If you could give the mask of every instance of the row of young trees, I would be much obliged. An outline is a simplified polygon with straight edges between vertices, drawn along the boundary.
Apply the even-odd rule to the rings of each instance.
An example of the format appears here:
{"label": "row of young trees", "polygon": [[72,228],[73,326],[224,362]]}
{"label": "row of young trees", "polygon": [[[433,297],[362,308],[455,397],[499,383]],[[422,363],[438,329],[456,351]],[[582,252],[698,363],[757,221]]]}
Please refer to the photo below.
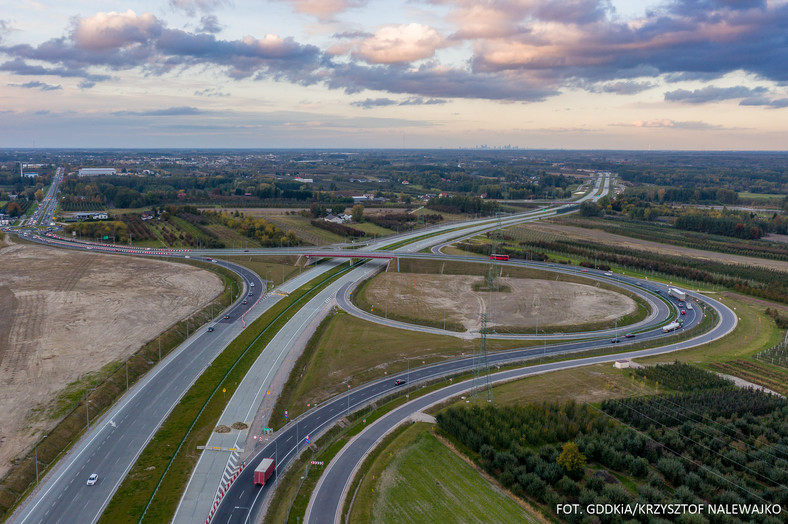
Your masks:
{"label": "row of young trees", "polygon": [[661,364],[634,369],[635,376],[646,378],[659,384],[659,386],[678,391],[688,391],[705,390],[715,388],[734,387],[732,381],[688,364],[677,361],[671,364]]}
{"label": "row of young trees", "polygon": [[[755,514],[740,518],[732,515],[664,515],[658,519],[643,513],[625,517],[617,514],[587,515],[581,510],[590,504],[714,504],[765,503],[782,505],[784,512],[788,507],[788,491],[783,488],[788,479],[788,426],[784,422],[788,409],[785,400],[764,402],[757,393],[745,391],[745,395],[758,397],[747,406],[759,403],[763,409],[758,413],[737,411],[733,406],[745,397],[736,396],[735,389],[717,390],[717,402],[709,407],[731,409],[726,413],[707,411],[688,394],[640,399],[639,407],[655,412],[672,412],[673,420],[663,425],[641,425],[630,415],[633,409],[615,410],[615,402],[606,403],[603,408],[627,424],[621,424],[590,407],[573,403],[530,405],[513,407],[453,408],[441,412],[437,417],[439,426],[463,446],[481,466],[515,494],[538,504],[555,520],[575,523],[650,522],[738,523],[743,521],[776,524],[781,518]],[[556,514],[557,504],[580,504],[580,513]]]}

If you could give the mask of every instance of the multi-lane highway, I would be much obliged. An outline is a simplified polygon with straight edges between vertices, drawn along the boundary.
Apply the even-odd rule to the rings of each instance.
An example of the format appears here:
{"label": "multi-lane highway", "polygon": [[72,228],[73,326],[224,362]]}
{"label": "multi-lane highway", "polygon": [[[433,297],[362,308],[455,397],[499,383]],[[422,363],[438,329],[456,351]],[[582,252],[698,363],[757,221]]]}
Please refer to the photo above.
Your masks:
{"label": "multi-lane highway", "polygon": [[[351,480],[364,458],[374,447],[384,435],[409,418],[415,413],[471,390],[473,386],[472,380],[460,383],[453,384],[413,400],[394,410],[369,426],[346,445],[340,453],[331,461],[318,482],[310,500],[305,517],[303,522],[312,524],[337,523],[341,522],[341,513]],[[737,321],[736,314],[718,301],[703,297],[704,301],[718,312],[720,318],[713,329],[690,340],[654,348],[627,353],[627,358],[634,358],[665,353],[696,346],[712,341],[724,336],[735,328]],[[621,357],[608,355],[563,361],[495,373],[491,375],[492,382],[500,382],[546,372],[599,363],[609,362]],[[499,358],[506,359],[506,355],[497,353],[491,356],[491,363],[497,363]],[[695,309],[691,321],[695,322]],[[414,373],[410,372],[412,381]],[[472,363],[468,362],[468,370]]]}
{"label": "multi-lane highway", "polygon": [[[108,410],[48,475],[39,488],[12,516],[13,522],[95,522],[146,444],[180,398],[206,367],[243,329],[240,318],[253,304],[242,305],[240,299],[225,314],[230,317],[214,324],[214,333],[201,329],[140,381],[112,408]],[[198,256],[197,251],[187,255],[171,250],[150,250],[84,243],[50,237],[32,236],[36,239],[47,244],[70,248],[153,256]],[[437,241],[442,242],[457,234],[457,229],[464,226],[453,224],[433,228],[434,237],[416,242],[408,247],[408,251],[417,251]],[[326,267],[317,267],[305,272],[298,278],[282,286],[285,292],[292,290],[325,271]],[[247,286],[254,282],[257,290],[264,289],[264,284],[258,276],[246,269],[234,267],[243,277]],[[278,295],[269,295],[251,311],[247,321],[252,320],[278,299]],[[469,223],[463,232],[482,231],[496,226],[496,221],[487,219]],[[507,224],[533,216],[548,216],[555,211],[542,211],[507,218]],[[99,473],[99,482],[93,486],[86,486],[87,477],[92,473]],[[399,236],[404,239],[424,236],[425,230]],[[232,254],[231,250],[205,252],[214,256]],[[375,246],[380,247],[392,240],[386,239]],[[54,182],[49,192],[57,190]],[[595,191],[599,190],[601,179],[597,183]]]}
{"label": "multi-lane highway", "polygon": [[[284,428],[248,462],[247,466],[224,497],[212,522],[242,523],[255,521],[262,500],[269,489],[270,484],[258,489],[252,486],[252,471],[263,457],[274,457],[279,467],[285,467],[305,444],[305,438],[309,435],[313,438],[347,413],[400,389],[395,382],[398,378],[413,384],[473,369],[474,362],[472,358],[465,358],[412,369],[407,373],[391,376],[354,389],[315,408]],[[572,342],[541,347],[491,353],[488,359],[492,367],[507,363],[538,357],[582,351],[611,345],[608,339]],[[720,320],[714,329],[689,341],[648,350],[634,352],[626,356],[640,356],[676,350],[704,343],[722,336],[735,326],[735,316],[724,305],[710,300],[709,305],[720,310]],[[606,356],[583,360],[552,364],[545,368],[537,368],[543,371],[612,360],[621,356]],[[652,340],[665,336],[659,328],[638,335],[637,342]],[[700,312],[697,307],[685,322],[685,329],[690,329],[701,320]],[[655,291],[663,286],[643,282],[645,286]],[[335,479],[325,481],[335,488],[337,484]],[[316,515],[327,515],[320,506]],[[315,522],[326,522],[322,519]]]}

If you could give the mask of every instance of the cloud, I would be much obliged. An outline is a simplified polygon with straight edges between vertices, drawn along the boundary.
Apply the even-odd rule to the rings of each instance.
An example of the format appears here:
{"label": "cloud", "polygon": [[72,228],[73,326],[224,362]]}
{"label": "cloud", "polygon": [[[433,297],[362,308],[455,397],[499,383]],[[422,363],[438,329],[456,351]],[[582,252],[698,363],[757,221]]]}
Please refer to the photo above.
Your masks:
{"label": "cloud", "polygon": [[696,104],[701,104],[739,98],[745,98],[757,96],[764,94],[768,90],[764,87],[759,87],[751,88],[743,86],[728,87],[724,88],[712,86],[708,86],[703,88],[691,91],[682,89],[666,92],[664,96],[665,101],[669,101]]}
{"label": "cloud", "polygon": [[[258,39],[250,36],[235,40],[221,40],[209,33],[194,33],[170,27],[150,13],[139,15],[130,10],[123,13],[99,13],[91,17],[75,20],[68,36],[46,41],[37,46],[26,45],[0,46],[0,52],[15,57],[0,68],[20,74],[44,74],[82,77],[93,82],[110,79],[109,75],[88,73],[88,69],[98,67],[113,71],[122,71],[136,68],[148,74],[160,75],[177,69],[198,66],[215,66],[233,78],[265,77],[309,84],[317,81],[310,75],[320,66],[321,52],[316,46],[300,44],[293,39],[270,34]],[[26,59],[48,63],[49,67],[28,65]]]}
{"label": "cloud", "polygon": [[430,98],[431,99],[425,99],[421,97],[412,97],[399,102],[389,98],[368,98],[364,100],[351,102],[350,105],[366,109],[370,109],[375,107],[398,106],[429,105],[436,105],[448,103],[446,100]]}
{"label": "cloud", "polygon": [[788,107],[788,98],[781,98],[773,99],[765,97],[758,97],[756,98],[748,98],[741,101],[739,105],[744,106],[762,106],[767,107],[773,109],[777,109],[784,108]]}
{"label": "cloud", "polygon": [[368,98],[361,101],[353,101],[350,105],[367,109],[375,107],[382,107],[394,105],[398,105],[396,101],[388,98],[378,98],[374,99]]}
{"label": "cloud", "polygon": [[213,34],[221,32],[222,28],[219,22],[217,17],[214,15],[206,15],[202,17],[201,16],[200,25],[197,29],[198,32],[205,33],[211,33]]}
{"label": "cloud", "polygon": [[627,124],[613,124],[628,127],[651,128],[673,128],[695,130],[712,130],[723,129],[722,126],[710,124],[700,121],[676,121],[669,119],[655,119],[653,120],[637,120]]}
{"label": "cloud", "polygon": [[182,11],[191,16],[195,16],[198,12],[207,13],[212,12],[219,7],[230,4],[230,2],[226,0],[169,0],[169,5],[174,9]]}
{"label": "cloud", "polygon": [[353,55],[369,63],[376,64],[388,64],[405,63],[432,57],[437,49],[444,44],[444,39],[431,27],[416,23],[404,25],[388,25],[380,27],[372,36],[363,39],[358,42]]}
{"label": "cloud", "polygon": [[655,87],[656,83],[650,82],[624,81],[615,82],[604,84],[591,89],[592,91],[625,95],[629,95],[636,94]]}
{"label": "cloud", "polygon": [[195,91],[194,94],[195,96],[212,97],[229,97],[230,95],[222,92],[215,88],[206,88],[204,89]]}
{"label": "cloud", "polygon": [[20,84],[7,84],[12,87],[17,87],[29,89],[39,89],[43,91],[47,91],[62,90],[62,86],[43,83],[38,81],[31,81],[26,83]]}
{"label": "cloud", "polygon": [[326,20],[330,19],[336,15],[349,9],[361,7],[367,4],[369,0],[282,0],[291,4],[296,11],[314,16],[322,20]]}
{"label": "cloud", "polygon": [[421,97],[413,97],[403,101],[399,103],[400,106],[419,105],[440,105],[448,103],[446,100],[433,98],[425,99]]}
{"label": "cloud", "polygon": [[118,116],[134,116],[155,117],[159,117],[163,116],[167,117],[174,116],[190,116],[203,115],[209,113],[194,107],[186,106],[179,106],[162,109],[143,111],[117,111],[111,114]]}
{"label": "cloud", "polygon": [[329,87],[341,89],[350,94],[359,92],[364,89],[431,98],[477,98],[495,100],[528,101],[539,101],[559,93],[555,90],[533,84],[528,79],[515,74],[494,74],[474,73],[464,69],[448,68],[432,64],[424,64],[416,68],[382,65],[370,66],[351,63],[344,64],[332,64],[332,74],[324,80]]}

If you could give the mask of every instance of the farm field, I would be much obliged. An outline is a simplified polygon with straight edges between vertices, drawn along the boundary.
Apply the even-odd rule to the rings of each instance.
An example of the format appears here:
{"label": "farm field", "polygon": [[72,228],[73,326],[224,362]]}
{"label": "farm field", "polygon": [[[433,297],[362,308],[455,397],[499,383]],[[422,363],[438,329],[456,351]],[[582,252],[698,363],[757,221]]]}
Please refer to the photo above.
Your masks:
{"label": "farm field", "polygon": [[436,522],[486,523],[491,522],[539,522],[528,511],[430,433],[428,423],[415,423],[376,452],[380,457],[365,476],[356,495],[349,521],[350,523],[387,522],[417,523]]}
{"label": "farm field", "polygon": [[223,282],[212,273],[190,266],[162,261],[56,249],[27,244],[14,244],[2,250],[4,279],[0,284],[0,382],[3,386],[0,403],[0,474],[5,473],[11,459],[27,450],[44,430],[56,421],[51,419],[54,398],[68,385],[86,374],[97,372],[105,365],[125,358],[178,320],[198,310],[222,291]]}
{"label": "farm field", "polygon": [[788,262],[776,260],[730,254],[672,245],[620,235],[597,229],[590,229],[555,223],[540,222],[511,229],[515,231],[520,228],[533,232],[537,232],[582,240],[588,240],[626,248],[632,248],[649,251],[665,255],[683,256],[705,260],[712,260],[724,263],[746,265],[788,272]]}

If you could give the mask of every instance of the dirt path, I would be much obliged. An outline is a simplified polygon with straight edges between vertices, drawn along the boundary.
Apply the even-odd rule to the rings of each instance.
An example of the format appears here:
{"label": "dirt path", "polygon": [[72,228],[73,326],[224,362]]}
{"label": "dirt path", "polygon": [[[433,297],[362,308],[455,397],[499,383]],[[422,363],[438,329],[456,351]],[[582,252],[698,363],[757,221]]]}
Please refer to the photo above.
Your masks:
{"label": "dirt path", "polygon": [[194,267],[155,260],[62,250],[33,245],[15,244],[0,250],[3,270],[0,282],[0,475],[4,474],[12,459],[30,448],[39,434],[55,422],[46,415],[58,393],[67,385],[86,373],[96,371],[106,364],[123,359],[175,322],[199,309],[224,289],[220,279],[211,273]]}
{"label": "dirt path", "polygon": [[581,240],[589,240],[627,248],[634,248],[666,255],[681,256],[687,256],[702,260],[711,260],[731,264],[747,265],[772,269],[788,272],[788,262],[736,255],[670,245],[628,237],[594,229],[589,229],[573,226],[543,223],[528,224],[527,229],[560,235]]}

